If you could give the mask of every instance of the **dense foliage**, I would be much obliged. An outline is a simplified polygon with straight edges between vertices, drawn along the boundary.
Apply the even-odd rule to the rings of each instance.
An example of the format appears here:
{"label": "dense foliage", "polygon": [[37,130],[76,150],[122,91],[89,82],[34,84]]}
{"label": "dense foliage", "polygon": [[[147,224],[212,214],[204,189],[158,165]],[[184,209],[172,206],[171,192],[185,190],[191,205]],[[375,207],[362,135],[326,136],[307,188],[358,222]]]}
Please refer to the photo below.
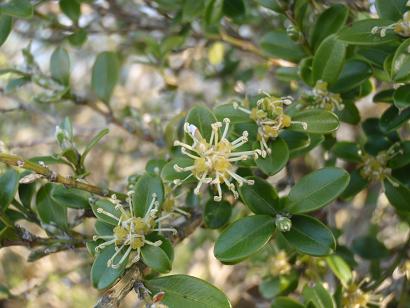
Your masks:
{"label": "dense foliage", "polygon": [[[54,253],[87,249],[92,263],[90,281],[94,288],[104,291],[97,305],[101,307],[117,306],[132,289],[147,306],[231,308],[228,290],[192,276],[172,273],[175,249],[182,240],[189,240],[194,231],[203,232],[203,241],[212,241],[214,257],[221,263],[244,269],[252,278],[255,296],[249,306],[284,308],[308,307],[313,308],[408,307],[409,297],[410,149],[409,133],[410,103],[410,5],[406,0],[350,1],[280,0],[167,0],[145,1],[113,0],[98,1],[86,0],[7,0],[0,3],[0,42],[6,58],[1,67],[0,129],[4,130],[0,147],[0,247],[25,246],[30,250],[27,262],[35,262]],[[17,123],[8,116],[19,111],[57,121],[54,145],[47,155],[15,151],[11,146]],[[136,92],[121,93],[132,76],[130,68],[136,64],[150,69],[161,80],[158,94],[146,97],[138,105],[132,102]],[[145,155],[145,169],[121,174],[113,168],[104,174],[87,156],[100,163],[106,158],[92,155],[105,141],[117,161],[129,156],[129,165],[139,157],[136,153],[149,143]],[[98,126],[90,138],[76,134],[76,114],[87,108],[103,117],[105,127]],[[117,136],[112,134],[107,126],[124,129],[136,143],[127,152]],[[0,295],[3,299],[19,297],[9,289],[9,281],[1,281]],[[6,48],[18,38],[22,57],[16,59]],[[188,90],[193,75],[206,85],[195,91]],[[45,67],[43,50],[52,50],[47,62]],[[83,227],[92,221],[93,231]],[[202,249],[198,243],[190,249]],[[92,66],[83,62],[91,58]]]}

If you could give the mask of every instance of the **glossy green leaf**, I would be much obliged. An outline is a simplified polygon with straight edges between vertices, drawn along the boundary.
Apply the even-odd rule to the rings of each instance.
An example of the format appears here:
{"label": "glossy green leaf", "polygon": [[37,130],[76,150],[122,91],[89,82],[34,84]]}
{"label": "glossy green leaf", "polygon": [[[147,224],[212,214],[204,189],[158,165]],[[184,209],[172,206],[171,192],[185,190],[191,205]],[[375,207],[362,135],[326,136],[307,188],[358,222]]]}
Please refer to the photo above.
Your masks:
{"label": "glossy green leaf", "polygon": [[324,39],[340,30],[346,22],[349,13],[348,9],[345,5],[341,4],[336,4],[327,9],[321,13],[317,20],[313,29],[311,40],[311,45],[316,49]]}
{"label": "glossy green leaf", "polygon": [[393,157],[393,158],[389,160],[388,164],[390,168],[394,169],[403,167],[409,164],[410,164],[410,141],[405,141],[401,143],[400,148],[400,152]]}
{"label": "glossy green leaf", "polygon": [[103,137],[109,133],[109,129],[108,128],[104,128],[106,129],[103,129],[96,134],[86,146],[81,156],[81,164],[83,164],[85,160],[85,159],[89,153],[99,142]]}
{"label": "glossy green leaf", "polygon": [[290,39],[286,32],[278,31],[269,32],[261,38],[260,46],[264,52],[271,56],[276,57],[290,61],[296,62],[303,58],[305,54],[304,53],[300,46]]}
{"label": "glossy green leaf", "polygon": [[[210,109],[203,105],[196,105],[191,108],[186,117],[186,123],[192,124],[196,126],[203,137],[208,141],[211,135],[212,131],[211,123],[212,124],[218,121],[215,116]],[[191,137],[185,136],[189,143],[193,143]]]}
{"label": "glossy green leaf", "polygon": [[354,45],[376,45],[383,44],[391,42],[398,40],[398,36],[392,31],[387,31],[386,35],[382,37],[378,34],[372,34],[372,28],[377,27],[390,26],[393,22],[389,20],[381,19],[366,19],[354,22],[351,26],[343,29],[339,32],[338,37],[341,41]]}
{"label": "glossy green leaf", "polygon": [[[114,245],[110,245],[102,250],[99,254],[97,254],[91,269],[91,279],[94,287],[98,289],[104,289],[109,287],[114,284],[117,280],[124,272],[127,261],[123,262],[119,268],[115,269],[107,266],[108,260],[115,254],[115,250]],[[123,255],[121,251],[114,260],[114,263],[119,262]]]}
{"label": "glossy green leaf", "polygon": [[391,205],[393,205],[397,210],[405,212],[410,212],[410,189],[400,183],[396,183],[393,185],[389,180],[385,180],[384,183],[385,190],[385,194]]}
{"label": "glossy green leaf", "polygon": [[0,210],[5,210],[13,200],[16,194],[18,188],[19,180],[19,176],[18,172],[13,169],[8,169],[5,173],[0,176]]}
{"label": "glossy green leaf", "polygon": [[2,46],[7,39],[12,29],[13,20],[11,16],[5,15],[0,15],[0,46]]}
{"label": "glossy green leaf", "polygon": [[255,215],[242,218],[233,223],[223,231],[215,243],[214,251],[215,257],[222,262],[231,264],[239,262],[254,254],[268,242],[272,235],[275,228],[274,218],[266,215]]}
{"label": "glossy green leaf", "polygon": [[182,19],[184,22],[188,22],[192,21],[195,17],[199,16],[203,11],[204,10],[206,1],[204,0],[193,1],[191,0],[185,0],[183,5],[182,12]]}
{"label": "glossy green leaf", "polygon": [[323,135],[314,134],[310,134],[309,137],[309,145],[303,148],[299,149],[291,150],[290,153],[290,159],[292,159],[296,157],[304,155],[312,150],[322,143],[325,139]]}
{"label": "glossy green leaf", "polygon": [[192,276],[184,275],[171,275],[148,280],[144,282],[145,286],[155,294],[161,291],[165,294],[161,302],[169,307],[184,307],[207,308],[231,308],[229,301],[223,292],[207,282]]}
{"label": "glossy green leaf", "polygon": [[402,15],[408,10],[406,6],[407,2],[407,0],[375,0],[375,3],[378,15],[382,18],[397,21],[402,18]]}
{"label": "glossy green leaf", "polygon": [[286,143],[282,138],[278,137],[267,144],[271,150],[271,154],[267,154],[265,158],[260,156],[255,160],[257,167],[263,171],[266,174],[271,176],[279,172],[286,164],[289,158],[289,151],[288,147]]}
{"label": "glossy green leaf", "polygon": [[282,275],[275,277],[269,277],[264,279],[259,286],[259,291],[263,297],[267,299],[271,299],[276,297],[282,294],[286,294],[290,292],[296,288],[298,283],[298,275],[294,272],[289,273],[291,274]]}
{"label": "glossy green leaf", "polygon": [[134,212],[137,216],[144,217],[153,199],[153,194],[155,194],[156,198],[155,200],[162,204],[164,197],[164,189],[161,178],[155,175],[145,174],[139,178],[134,188],[133,203],[134,208]]}
{"label": "glossy green leaf", "polygon": [[331,254],[336,249],[336,241],[331,231],[322,223],[318,220],[310,216],[302,215],[296,215],[291,218],[292,222],[292,226],[290,231],[281,233],[289,243],[292,246],[301,253],[316,256],[323,256]]}
{"label": "glossy green leaf", "polygon": [[52,195],[53,199],[57,201],[60,204],[67,207],[72,208],[82,209],[86,209],[90,208],[89,199],[92,195],[90,193],[85,191],[73,188],[67,188],[62,185],[56,185],[52,191]]}
{"label": "glossy green leaf", "polygon": [[70,60],[69,56],[67,52],[64,48],[60,47],[57,47],[53,52],[51,56],[50,63],[50,69],[52,77],[56,80],[65,85],[68,85],[70,80]]}
{"label": "glossy green leaf", "polygon": [[392,59],[391,66],[391,73],[392,79],[396,82],[404,82],[410,80],[410,56],[409,52],[410,44],[410,39],[408,39],[401,43],[401,44],[397,49]]}
{"label": "glossy green leaf", "polygon": [[229,202],[225,201],[217,202],[212,199],[209,199],[205,206],[204,213],[204,220],[207,228],[216,229],[220,228],[226,224],[229,220],[231,216],[232,212],[232,206]]}
{"label": "glossy green leaf", "polygon": [[52,196],[54,185],[50,183],[47,183],[38,191],[36,199],[36,206],[38,214],[41,220],[45,224],[54,224],[64,229],[68,227],[67,212],[67,208],[56,201]]}
{"label": "glossy green leaf", "polygon": [[303,290],[303,296],[305,305],[306,304],[312,303],[313,304],[315,308],[335,308],[336,306],[335,302],[329,291],[326,290],[321,283],[315,283],[317,284],[313,287],[309,287],[306,285]]}
{"label": "glossy green leaf", "polygon": [[3,14],[13,16],[19,18],[31,18],[33,15],[33,6],[30,1],[31,0],[7,0],[0,4],[0,14]]}
{"label": "glossy green leaf", "polygon": [[104,199],[99,199],[96,203],[91,205],[94,214],[97,218],[97,219],[109,224],[113,225],[117,225],[118,224],[118,220],[114,218],[110,217],[110,215],[105,215],[104,213],[100,213],[99,210],[100,208],[104,211],[109,213],[118,218],[121,216],[121,212],[118,210],[116,210],[114,205],[109,201]]}
{"label": "glossy green leaf", "polygon": [[59,2],[60,8],[64,14],[68,17],[75,23],[77,23],[81,13],[81,5],[79,1],[75,0],[60,0]]}
{"label": "glossy green leaf", "polygon": [[337,116],[333,113],[328,111],[320,110],[308,110],[299,112],[292,117],[292,121],[305,122],[307,125],[306,131],[301,124],[292,124],[289,129],[296,131],[303,132],[319,134],[324,134],[332,132],[338,129],[339,123]]}
{"label": "glossy green leaf", "polygon": [[343,41],[338,40],[336,36],[332,35],[324,40],[319,46],[315,54],[313,59],[312,70],[312,77],[314,82],[320,80],[328,82],[330,85],[336,82],[343,67],[345,58],[346,50],[346,45]]}
{"label": "glossy green leaf", "polygon": [[358,163],[362,161],[362,159],[360,155],[360,149],[357,143],[345,141],[339,141],[331,149],[335,156],[344,160]]}
{"label": "glossy green leaf", "polygon": [[394,92],[393,98],[395,107],[400,108],[398,109],[410,107],[410,85],[405,85],[401,86],[397,89]]}
{"label": "glossy green leaf", "polygon": [[92,80],[91,82],[92,88],[99,99],[108,104],[110,100],[115,86],[118,80],[120,71],[120,67],[117,55],[113,52],[106,51],[99,54],[98,55],[92,69]]}
{"label": "glossy green leaf", "polygon": [[18,188],[18,192],[20,201],[25,207],[30,208],[31,208],[31,204],[34,196],[36,192],[36,183],[32,183],[28,184],[20,184]]}
{"label": "glossy green leaf", "polygon": [[229,118],[231,123],[237,123],[248,122],[250,121],[249,114],[246,113],[238,109],[233,107],[233,103],[227,103],[225,104],[217,105],[213,110],[216,117],[219,121],[221,121],[225,118]]}
{"label": "glossy green leaf", "polygon": [[255,181],[254,185],[244,185],[239,188],[239,193],[244,204],[253,212],[257,214],[275,215],[276,211],[275,207],[278,206],[279,198],[273,186],[266,181],[259,177],[248,177]]}
{"label": "glossy green leaf", "polygon": [[320,208],[328,204],[339,196],[347,186],[349,182],[349,174],[343,169],[331,167],[327,167],[315,171],[305,176],[297,182],[295,186],[292,187],[289,193],[289,212],[293,214],[306,213]]}
{"label": "glossy green leaf", "polygon": [[368,260],[376,260],[384,258],[389,256],[389,252],[382,242],[381,242],[373,236],[367,235],[369,236],[363,236],[355,238],[352,243],[352,250],[361,257]]}
{"label": "glossy green leaf", "polygon": [[343,67],[339,77],[336,83],[331,87],[330,86],[330,91],[337,93],[341,93],[346,92],[353,89],[357,87],[366,80],[372,75],[372,70],[369,64],[365,62],[360,60],[353,59],[346,61]]}
{"label": "glossy green leaf", "polygon": [[343,259],[343,258],[335,254],[330,256],[326,257],[326,261],[329,267],[336,276],[342,283],[345,287],[347,285],[350,280],[351,282],[352,276],[352,272],[348,265]]}
{"label": "glossy green leaf", "polygon": [[354,102],[348,100],[344,100],[343,105],[343,109],[341,110],[336,110],[335,113],[341,122],[344,122],[350,124],[355,125],[359,124],[360,120],[361,120],[360,113]]}
{"label": "glossy green leaf", "polygon": [[185,167],[192,166],[194,162],[193,160],[194,159],[181,157],[182,158],[177,158],[170,161],[164,165],[161,171],[161,178],[162,178],[164,182],[171,183],[175,180],[182,180],[186,179],[183,183],[191,183],[196,181],[196,177],[192,176],[187,179],[187,177],[192,174],[189,171],[185,172],[177,172],[174,167],[174,165],[178,165],[180,167]]}
{"label": "glossy green leaf", "polygon": [[153,175],[158,175],[161,173],[162,169],[167,163],[168,162],[162,159],[152,159],[148,161],[145,168],[146,172]]}
{"label": "glossy green leaf", "polygon": [[271,306],[271,308],[305,308],[305,306],[297,302],[293,299],[289,297],[276,297]]}
{"label": "glossy green leaf", "polygon": [[403,110],[400,110],[394,106],[391,106],[381,115],[379,124],[382,131],[386,133],[390,132],[397,129],[401,126],[408,122],[410,118],[410,107],[407,108]]}
{"label": "glossy green leaf", "polygon": [[302,132],[298,132],[290,130],[285,130],[280,133],[280,137],[287,143],[289,151],[293,151],[300,150],[309,146],[310,142],[310,136],[307,134]]}
{"label": "glossy green leaf", "polygon": [[246,10],[245,4],[243,0],[224,0],[223,3],[223,11],[224,15],[229,16],[227,17],[235,18],[245,14],[245,8]]}
{"label": "glossy green leaf", "polygon": [[150,245],[144,245],[141,249],[141,251],[142,261],[149,267],[156,271],[161,273],[165,273],[170,271],[172,267],[172,263],[170,259],[164,250],[160,247],[158,247]]}

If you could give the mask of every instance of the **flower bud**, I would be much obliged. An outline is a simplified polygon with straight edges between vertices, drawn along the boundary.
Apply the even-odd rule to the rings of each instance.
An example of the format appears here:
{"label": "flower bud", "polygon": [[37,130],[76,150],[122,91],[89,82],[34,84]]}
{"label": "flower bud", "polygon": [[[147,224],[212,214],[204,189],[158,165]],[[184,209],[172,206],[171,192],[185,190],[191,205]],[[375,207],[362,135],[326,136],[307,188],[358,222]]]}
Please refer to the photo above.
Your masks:
{"label": "flower bud", "polygon": [[290,231],[292,224],[291,220],[287,217],[279,214],[277,214],[275,218],[275,224],[277,228],[280,232],[285,232]]}

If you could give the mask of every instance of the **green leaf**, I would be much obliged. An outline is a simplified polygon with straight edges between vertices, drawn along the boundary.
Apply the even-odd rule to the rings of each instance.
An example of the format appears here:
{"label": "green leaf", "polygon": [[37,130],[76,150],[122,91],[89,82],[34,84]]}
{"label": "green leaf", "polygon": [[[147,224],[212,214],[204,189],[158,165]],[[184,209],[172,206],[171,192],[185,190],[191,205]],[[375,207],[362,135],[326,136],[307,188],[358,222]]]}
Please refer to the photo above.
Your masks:
{"label": "green leaf", "polygon": [[183,5],[182,12],[182,18],[183,22],[189,22],[193,20],[197,16],[201,15],[205,7],[205,0],[185,0]]}
{"label": "green leaf", "polygon": [[223,0],[211,0],[206,7],[204,17],[205,23],[208,27],[216,25],[218,25],[221,18],[222,18],[223,12]]}
{"label": "green leaf", "polygon": [[273,31],[268,33],[261,38],[260,45],[263,51],[269,55],[275,57],[294,62],[297,62],[302,59],[305,55],[303,50],[300,46],[290,39],[286,32],[282,31]]}
{"label": "green leaf", "polygon": [[52,197],[54,185],[50,183],[46,183],[38,192],[36,198],[36,206],[38,214],[41,220],[45,224],[54,224],[64,229],[68,228],[67,212],[67,208],[59,203]]}
{"label": "green leaf", "polygon": [[313,304],[315,308],[334,308],[337,306],[336,305],[333,298],[330,294],[323,286],[321,283],[315,283],[317,284],[313,287],[308,287],[306,284],[303,290],[304,303],[307,304],[311,303]]}
{"label": "green leaf", "polygon": [[83,45],[86,41],[88,36],[87,31],[81,28],[79,29],[78,29],[70,35],[67,37],[69,42],[72,46],[79,47]]}
{"label": "green leaf", "polygon": [[[210,109],[203,105],[196,105],[191,108],[186,117],[186,122],[195,125],[198,129],[201,134],[208,142],[211,135],[212,131],[211,123],[212,124],[218,121],[215,116]],[[186,136],[187,140],[192,141],[191,137]]]}
{"label": "green leaf", "polygon": [[52,198],[65,207],[81,209],[86,209],[90,208],[89,199],[92,195],[90,193],[85,191],[73,188],[67,188],[62,185],[56,185],[52,192]]}
{"label": "green leaf", "polygon": [[53,78],[61,83],[61,84],[68,85],[70,80],[70,61],[69,56],[67,52],[64,48],[60,47],[57,47],[53,52],[51,56],[50,63],[50,68],[51,74]]}
{"label": "green leaf", "polygon": [[378,15],[382,18],[397,21],[402,18],[402,15],[407,11],[407,7],[406,6],[407,0],[375,0],[375,3]]}
{"label": "green leaf", "polygon": [[337,198],[342,193],[349,183],[349,174],[343,169],[332,167],[327,167],[315,171],[303,177],[296,185],[292,187],[289,193],[289,213],[296,214],[310,212],[320,208],[328,204]]}
{"label": "green leaf", "polygon": [[352,162],[358,162],[356,163],[362,162],[362,159],[360,155],[360,149],[357,143],[345,141],[339,141],[331,149],[335,156],[344,160]]}
{"label": "green leaf", "polygon": [[9,0],[0,4],[0,14],[3,14],[13,16],[19,18],[31,18],[33,15],[33,6],[30,2],[30,0]]}
{"label": "green leaf", "polygon": [[400,183],[397,183],[393,185],[389,180],[385,180],[384,183],[385,190],[385,194],[390,203],[394,206],[397,210],[405,212],[410,212],[410,202],[409,204],[410,196],[410,189]]}
{"label": "green leaf", "polygon": [[296,215],[291,218],[292,222],[292,226],[290,231],[281,233],[289,243],[292,246],[301,253],[316,256],[323,256],[331,254],[336,249],[336,241],[331,231],[322,223],[318,220],[310,216],[302,215]]}
{"label": "green leaf", "polygon": [[212,199],[209,199],[205,206],[204,213],[204,220],[207,228],[216,229],[220,228],[226,224],[229,220],[231,216],[232,212],[232,206],[226,201],[217,202]]}
{"label": "green leaf", "polygon": [[13,200],[16,194],[18,188],[19,182],[19,176],[18,172],[13,169],[8,169],[0,178],[0,210],[4,211],[9,205]]}
{"label": "green leaf", "polygon": [[167,163],[167,161],[162,159],[152,159],[148,161],[145,168],[146,172],[153,175],[158,175],[161,173],[162,169]]}
{"label": "green leaf", "polygon": [[326,256],[326,261],[329,267],[344,286],[347,286],[348,282],[351,281],[352,277],[352,273],[350,268],[348,264],[343,260],[343,258],[337,255],[332,255],[327,257]]}
{"label": "green leaf", "polygon": [[[161,171],[161,178],[162,178],[164,182],[171,183],[175,180],[183,180],[187,178],[187,177],[192,173],[188,171],[186,172],[177,172],[174,168],[175,164],[182,168],[185,167],[192,166],[194,162],[193,160],[194,159],[181,157],[182,158],[177,158],[172,160],[165,164]],[[184,183],[191,183],[196,181],[196,177],[192,176],[191,177],[184,181]]]}
{"label": "green leaf", "polygon": [[284,140],[285,140],[287,144],[290,151],[294,151],[303,149],[309,146],[310,142],[310,136],[307,134],[302,132],[298,132],[290,130],[284,130],[280,133],[280,137]]}
{"label": "green leaf", "polygon": [[330,86],[330,91],[337,93],[341,93],[346,92],[353,89],[357,87],[366,80],[372,75],[372,70],[369,64],[360,60],[352,59],[347,61],[344,65],[339,77],[336,83],[331,87]]}
{"label": "green leaf", "polygon": [[245,14],[245,4],[243,0],[224,0],[223,3],[223,11],[224,15],[229,16],[227,17],[235,18]]}
{"label": "green leaf", "polygon": [[161,291],[165,293],[163,300],[160,302],[169,307],[180,307],[211,308],[231,308],[229,301],[223,292],[207,282],[192,276],[184,275],[172,275],[152,279],[145,281],[145,285],[149,290],[155,294]]}
{"label": "green leaf", "polygon": [[97,219],[109,224],[113,225],[117,225],[118,224],[118,220],[99,212],[98,209],[100,208],[105,211],[113,215],[118,218],[122,215],[120,211],[115,209],[115,207],[111,202],[107,200],[101,199],[96,202],[96,203],[91,205],[94,214],[97,218]]}
{"label": "green leaf", "polygon": [[276,297],[274,301],[271,306],[271,308],[305,308],[305,306],[288,297]]}
{"label": "green leaf", "polygon": [[239,193],[242,200],[247,207],[256,214],[276,215],[276,211],[275,206],[278,206],[279,202],[279,197],[273,186],[266,181],[259,177],[248,177],[255,181],[254,185],[244,185],[239,188]]}
{"label": "green leaf", "polygon": [[79,18],[81,14],[81,3],[76,0],[60,0],[59,3],[61,11],[75,23],[78,23]]}
{"label": "green leaf", "polygon": [[401,126],[407,123],[410,118],[410,107],[407,108],[401,111],[397,108],[395,106],[391,106],[381,115],[379,125],[382,132],[386,133],[391,132],[397,129]]}
{"label": "green leaf", "polygon": [[12,29],[13,20],[11,16],[5,15],[0,15],[0,46],[2,46],[7,39]]}
{"label": "green leaf", "polygon": [[349,13],[348,9],[345,5],[341,4],[336,4],[327,9],[321,13],[317,20],[313,29],[311,40],[311,45],[316,49],[324,39],[340,30],[346,22]]}
{"label": "green leaf", "polygon": [[403,85],[396,89],[393,96],[394,104],[398,109],[410,107],[410,85]]}
{"label": "green leaf", "polygon": [[340,121],[343,122],[354,125],[358,125],[360,121],[361,120],[359,111],[355,104],[352,101],[348,100],[344,100],[343,104],[344,106],[345,107],[341,110],[336,110],[335,114],[336,114]]}
{"label": "green leaf", "polygon": [[98,55],[92,69],[92,87],[98,98],[107,104],[108,104],[110,100],[115,86],[118,80],[120,71],[118,59],[116,53],[106,51],[99,54]]}
{"label": "green leaf", "polygon": [[330,84],[334,84],[337,80],[342,69],[345,60],[346,48],[346,44],[338,39],[334,34],[324,40],[319,46],[314,56],[313,60],[312,69],[312,73],[313,81],[315,82],[319,80],[325,81]]}
{"label": "green leaf", "polygon": [[153,246],[151,245],[144,245],[141,249],[141,251],[142,261],[149,267],[156,271],[161,273],[165,273],[170,271],[172,267],[172,263],[166,252],[160,247]]}
{"label": "green leaf", "polygon": [[292,291],[297,287],[298,281],[298,276],[296,272],[292,272],[287,275],[282,275],[275,277],[269,277],[263,280],[259,287],[259,291],[263,297],[267,299],[271,299],[276,297],[281,294],[286,294]]}
{"label": "green leaf", "polygon": [[337,116],[333,113],[328,111],[320,110],[307,110],[299,112],[292,117],[292,121],[296,121],[303,122],[307,124],[307,129],[305,130],[302,125],[298,124],[292,124],[289,129],[295,131],[311,133],[318,134],[323,134],[330,133],[338,129],[339,123]]}
{"label": "green leaf", "polygon": [[233,103],[227,103],[225,104],[217,105],[213,110],[216,117],[219,121],[221,121],[225,118],[229,118],[231,123],[239,123],[248,122],[250,121],[249,114],[246,113],[240,110],[233,107]]}
{"label": "green leaf", "polygon": [[[114,284],[117,280],[123,273],[127,264],[127,260],[121,264],[119,268],[115,269],[111,267],[107,267],[107,263],[110,258],[115,254],[115,245],[110,245],[102,250],[99,254],[97,254],[91,269],[91,279],[94,287],[98,289],[104,289],[109,287]],[[118,262],[122,258],[123,254],[120,252],[114,260],[114,263]]]}
{"label": "green leaf", "polygon": [[391,67],[391,73],[392,79],[396,82],[404,82],[410,80],[410,56],[409,52],[410,44],[410,39],[408,39],[401,43],[401,44],[397,49],[392,60]]}
{"label": "green leaf", "polygon": [[102,221],[98,220],[96,220],[94,227],[95,231],[97,235],[103,235],[101,236],[108,235],[113,235],[113,230],[114,226],[110,224],[108,224]]}
{"label": "green leaf", "polygon": [[322,143],[323,143],[325,139],[323,135],[315,134],[310,134],[309,137],[309,145],[306,147],[299,149],[291,150],[290,153],[290,159],[292,159],[299,156],[305,155]]}
{"label": "green leaf", "polygon": [[109,133],[109,129],[107,128],[106,128],[97,133],[97,135],[93,137],[93,139],[88,143],[81,156],[81,158],[80,163],[83,164],[85,160],[85,159],[94,146],[98,144],[98,143],[103,137]]}
{"label": "green leaf", "polygon": [[239,219],[224,230],[216,241],[214,249],[214,254],[221,262],[230,264],[237,263],[243,260],[257,252],[260,249],[269,241],[275,228],[274,218],[264,215],[255,215]]}
{"label": "green leaf", "polygon": [[279,137],[274,140],[270,141],[268,145],[271,150],[271,154],[267,154],[265,158],[261,157],[255,160],[257,167],[263,171],[266,174],[271,176],[279,172],[286,164],[289,158],[289,151],[288,147],[286,143],[282,138]]}
{"label": "green leaf", "polygon": [[388,164],[390,168],[394,169],[403,167],[410,163],[410,141],[405,141],[401,143],[400,152],[393,157],[393,158],[389,160]]}
{"label": "green leaf", "polygon": [[145,174],[139,178],[134,188],[133,202],[134,212],[138,217],[144,217],[153,199],[153,194],[156,194],[156,199],[161,205],[164,199],[164,188],[160,177],[155,175]]}
{"label": "green leaf", "polygon": [[378,34],[372,34],[372,28],[377,27],[390,26],[393,22],[389,20],[381,19],[366,19],[354,22],[351,27],[345,28],[340,31],[338,35],[339,40],[354,45],[376,45],[383,44],[391,42],[398,40],[398,36],[392,31],[387,31],[386,36],[382,37]]}
{"label": "green leaf", "polygon": [[25,207],[30,209],[31,207],[32,200],[36,191],[36,183],[31,183],[29,184],[20,184],[18,188],[19,198],[21,202]]}
{"label": "green leaf", "polygon": [[352,250],[361,257],[367,260],[376,260],[388,257],[389,255],[389,250],[385,247],[383,243],[382,243],[373,236],[367,235],[369,236],[363,236],[355,238],[352,243]]}

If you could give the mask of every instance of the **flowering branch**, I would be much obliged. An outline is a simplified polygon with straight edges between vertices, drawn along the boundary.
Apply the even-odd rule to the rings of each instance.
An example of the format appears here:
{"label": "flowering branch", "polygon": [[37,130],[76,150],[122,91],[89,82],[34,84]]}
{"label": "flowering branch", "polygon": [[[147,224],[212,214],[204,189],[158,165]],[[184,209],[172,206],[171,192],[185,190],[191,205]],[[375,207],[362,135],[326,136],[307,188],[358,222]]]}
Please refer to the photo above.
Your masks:
{"label": "flowering branch", "polygon": [[10,166],[15,166],[29,170],[43,176],[51,182],[58,183],[62,184],[69,187],[87,191],[94,194],[106,197],[114,194],[121,200],[125,200],[128,195],[121,193],[108,189],[101,188],[93,185],[82,182],[71,177],[66,177],[58,174],[47,167],[24,159],[18,156],[5,153],[0,153],[0,161]]}

